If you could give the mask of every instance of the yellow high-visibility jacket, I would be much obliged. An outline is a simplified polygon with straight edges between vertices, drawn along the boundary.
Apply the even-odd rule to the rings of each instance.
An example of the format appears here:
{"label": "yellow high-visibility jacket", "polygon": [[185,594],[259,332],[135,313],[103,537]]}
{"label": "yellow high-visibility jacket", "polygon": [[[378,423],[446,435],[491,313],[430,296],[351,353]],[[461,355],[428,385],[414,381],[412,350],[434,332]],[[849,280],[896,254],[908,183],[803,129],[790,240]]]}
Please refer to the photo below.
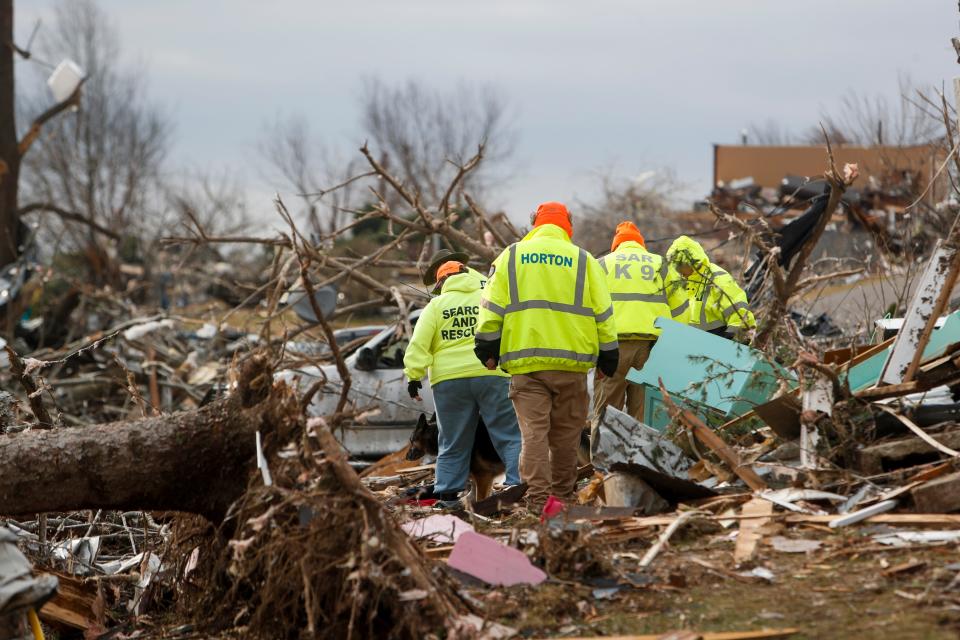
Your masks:
{"label": "yellow high-visibility jacket", "polygon": [[507,248],[494,262],[492,275],[482,293],[480,321],[476,339],[485,341],[500,340],[500,367],[513,375],[543,370],[585,372],[595,366],[599,351],[618,350],[617,334],[611,301],[603,271],[594,257],[571,242],[565,231],[556,225],[545,224],[535,228],[520,241]]}
{"label": "yellow high-visibility jacket", "polygon": [[746,294],[729,273],[720,267],[710,262],[706,253],[700,244],[686,236],[680,236],[671,245],[666,255],[672,266],[684,263],[693,266],[694,272],[687,280],[687,288],[691,303],[691,316],[690,325],[708,331],[725,328],[750,329],[757,327],[753,313],[748,308],[748,302]]}
{"label": "yellow high-visibility jacket", "polygon": [[485,274],[470,267],[466,267],[467,274],[479,280],[480,286],[481,289],[485,287],[488,278]]}
{"label": "yellow high-visibility jacket", "polygon": [[490,375],[508,376],[499,370],[490,371],[478,360],[473,350],[475,333],[479,318],[481,282],[476,271],[451,276],[443,283],[441,294],[429,302],[416,322],[411,340],[404,355],[404,372],[408,380],[420,380],[428,371],[431,385],[452,379]]}
{"label": "yellow high-visibility jacket", "polygon": [[606,273],[606,278],[614,308],[614,314],[619,340],[655,339],[662,331],[653,325],[657,317],[669,318],[687,324],[690,319],[690,305],[685,283],[673,267],[659,255],[648,252],[643,245],[635,241],[627,241],[620,244],[615,251],[600,259],[600,264]]}

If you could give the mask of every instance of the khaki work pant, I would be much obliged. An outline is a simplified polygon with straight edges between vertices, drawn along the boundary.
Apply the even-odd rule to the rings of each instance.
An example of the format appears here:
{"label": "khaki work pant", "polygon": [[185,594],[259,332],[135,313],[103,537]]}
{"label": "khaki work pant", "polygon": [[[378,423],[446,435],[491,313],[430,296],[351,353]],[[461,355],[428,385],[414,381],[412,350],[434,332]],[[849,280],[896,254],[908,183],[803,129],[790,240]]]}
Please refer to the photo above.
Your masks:
{"label": "khaki work pant", "polygon": [[641,369],[647,360],[655,340],[626,340],[619,342],[619,362],[616,374],[611,377],[604,377],[601,381],[595,377],[593,393],[594,399],[594,425],[597,424],[606,406],[610,405],[622,411],[626,400],[626,413],[642,422],[644,409],[644,396],[642,386],[627,382],[626,377],[631,368]]}
{"label": "khaki work pant", "polygon": [[560,371],[539,371],[511,376],[509,395],[517,414],[522,440],[519,466],[521,478],[528,486],[526,500],[531,509],[539,510],[551,494],[565,501],[573,500],[577,476],[577,456],[581,434],[587,423],[588,401],[586,374]]}

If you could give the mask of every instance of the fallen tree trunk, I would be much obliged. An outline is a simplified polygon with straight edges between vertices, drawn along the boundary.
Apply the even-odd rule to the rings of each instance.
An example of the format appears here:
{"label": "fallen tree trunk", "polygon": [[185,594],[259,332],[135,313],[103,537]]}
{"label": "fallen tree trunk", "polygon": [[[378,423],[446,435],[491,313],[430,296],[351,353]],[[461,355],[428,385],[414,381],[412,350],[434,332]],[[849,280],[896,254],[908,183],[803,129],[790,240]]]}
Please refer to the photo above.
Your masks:
{"label": "fallen tree trunk", "polygon": [[222,520],[232,502],[244,492],[255,461],[255,433],[259,430],[267,442],[286,442],[297,420],[297,406],[292,391],[282,383],[274,386],[267,359],[255,356],[247,361],[239,377],[237,390],[226,398],[194,411],[87,427],[29,431],[0,437],[0,516],[85,509],[152,510],[184,511],[200,514],[215,522]]}

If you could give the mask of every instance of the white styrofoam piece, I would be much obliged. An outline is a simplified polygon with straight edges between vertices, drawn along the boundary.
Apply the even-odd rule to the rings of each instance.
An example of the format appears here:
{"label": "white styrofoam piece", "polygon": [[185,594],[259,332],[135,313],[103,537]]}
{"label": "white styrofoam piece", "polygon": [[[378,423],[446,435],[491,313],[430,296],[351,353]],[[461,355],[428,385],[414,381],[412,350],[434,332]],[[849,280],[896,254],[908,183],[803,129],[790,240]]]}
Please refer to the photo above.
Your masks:
{"label": "white styrofoam piece", "polygon": [[70,97],[84,79],[85,73],[79,65],[70,59],[64,59],[54,70],[47,80],[47,83],[53,95],[56,102],[61,102]]}
{"label": "white styrofoam piece", "polygon": [[876,503],[871,506],[839,517],[829,522],[829,528],[836,528],[851,525],[876,515],[892,510],[897,504],[897,500],[892,499]]}

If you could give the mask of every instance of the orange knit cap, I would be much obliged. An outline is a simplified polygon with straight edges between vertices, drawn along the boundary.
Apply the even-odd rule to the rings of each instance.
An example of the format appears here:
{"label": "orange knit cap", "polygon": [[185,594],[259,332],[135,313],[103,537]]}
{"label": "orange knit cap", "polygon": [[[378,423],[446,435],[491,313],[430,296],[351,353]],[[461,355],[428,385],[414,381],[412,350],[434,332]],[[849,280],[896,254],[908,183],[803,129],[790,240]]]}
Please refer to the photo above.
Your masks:
{"label": "orange knit cap", "polygon": [[573,235],[573,230],[569,212],[563,203],[550,201],[540,204],[537,209],[534,221],[534,227],[546,224],[553,224],[564,230],[571,239]]}
{"label": "orange knit cap", "polygon": [[616,228],[616,232],[611,245],[611,251],[615,251],[620,244],[627,241],[636,241],[645,247],[645,241],[643,236],[634,223],[627,221],[619,223]]}
{"label": "orange knit cap", "polygon": [[437,275],[437,281],[439,282],[448,276],[460,273],[464,266],[463,263],[456,261],[447,261],[440,266],[437,270],[436,277]]}

